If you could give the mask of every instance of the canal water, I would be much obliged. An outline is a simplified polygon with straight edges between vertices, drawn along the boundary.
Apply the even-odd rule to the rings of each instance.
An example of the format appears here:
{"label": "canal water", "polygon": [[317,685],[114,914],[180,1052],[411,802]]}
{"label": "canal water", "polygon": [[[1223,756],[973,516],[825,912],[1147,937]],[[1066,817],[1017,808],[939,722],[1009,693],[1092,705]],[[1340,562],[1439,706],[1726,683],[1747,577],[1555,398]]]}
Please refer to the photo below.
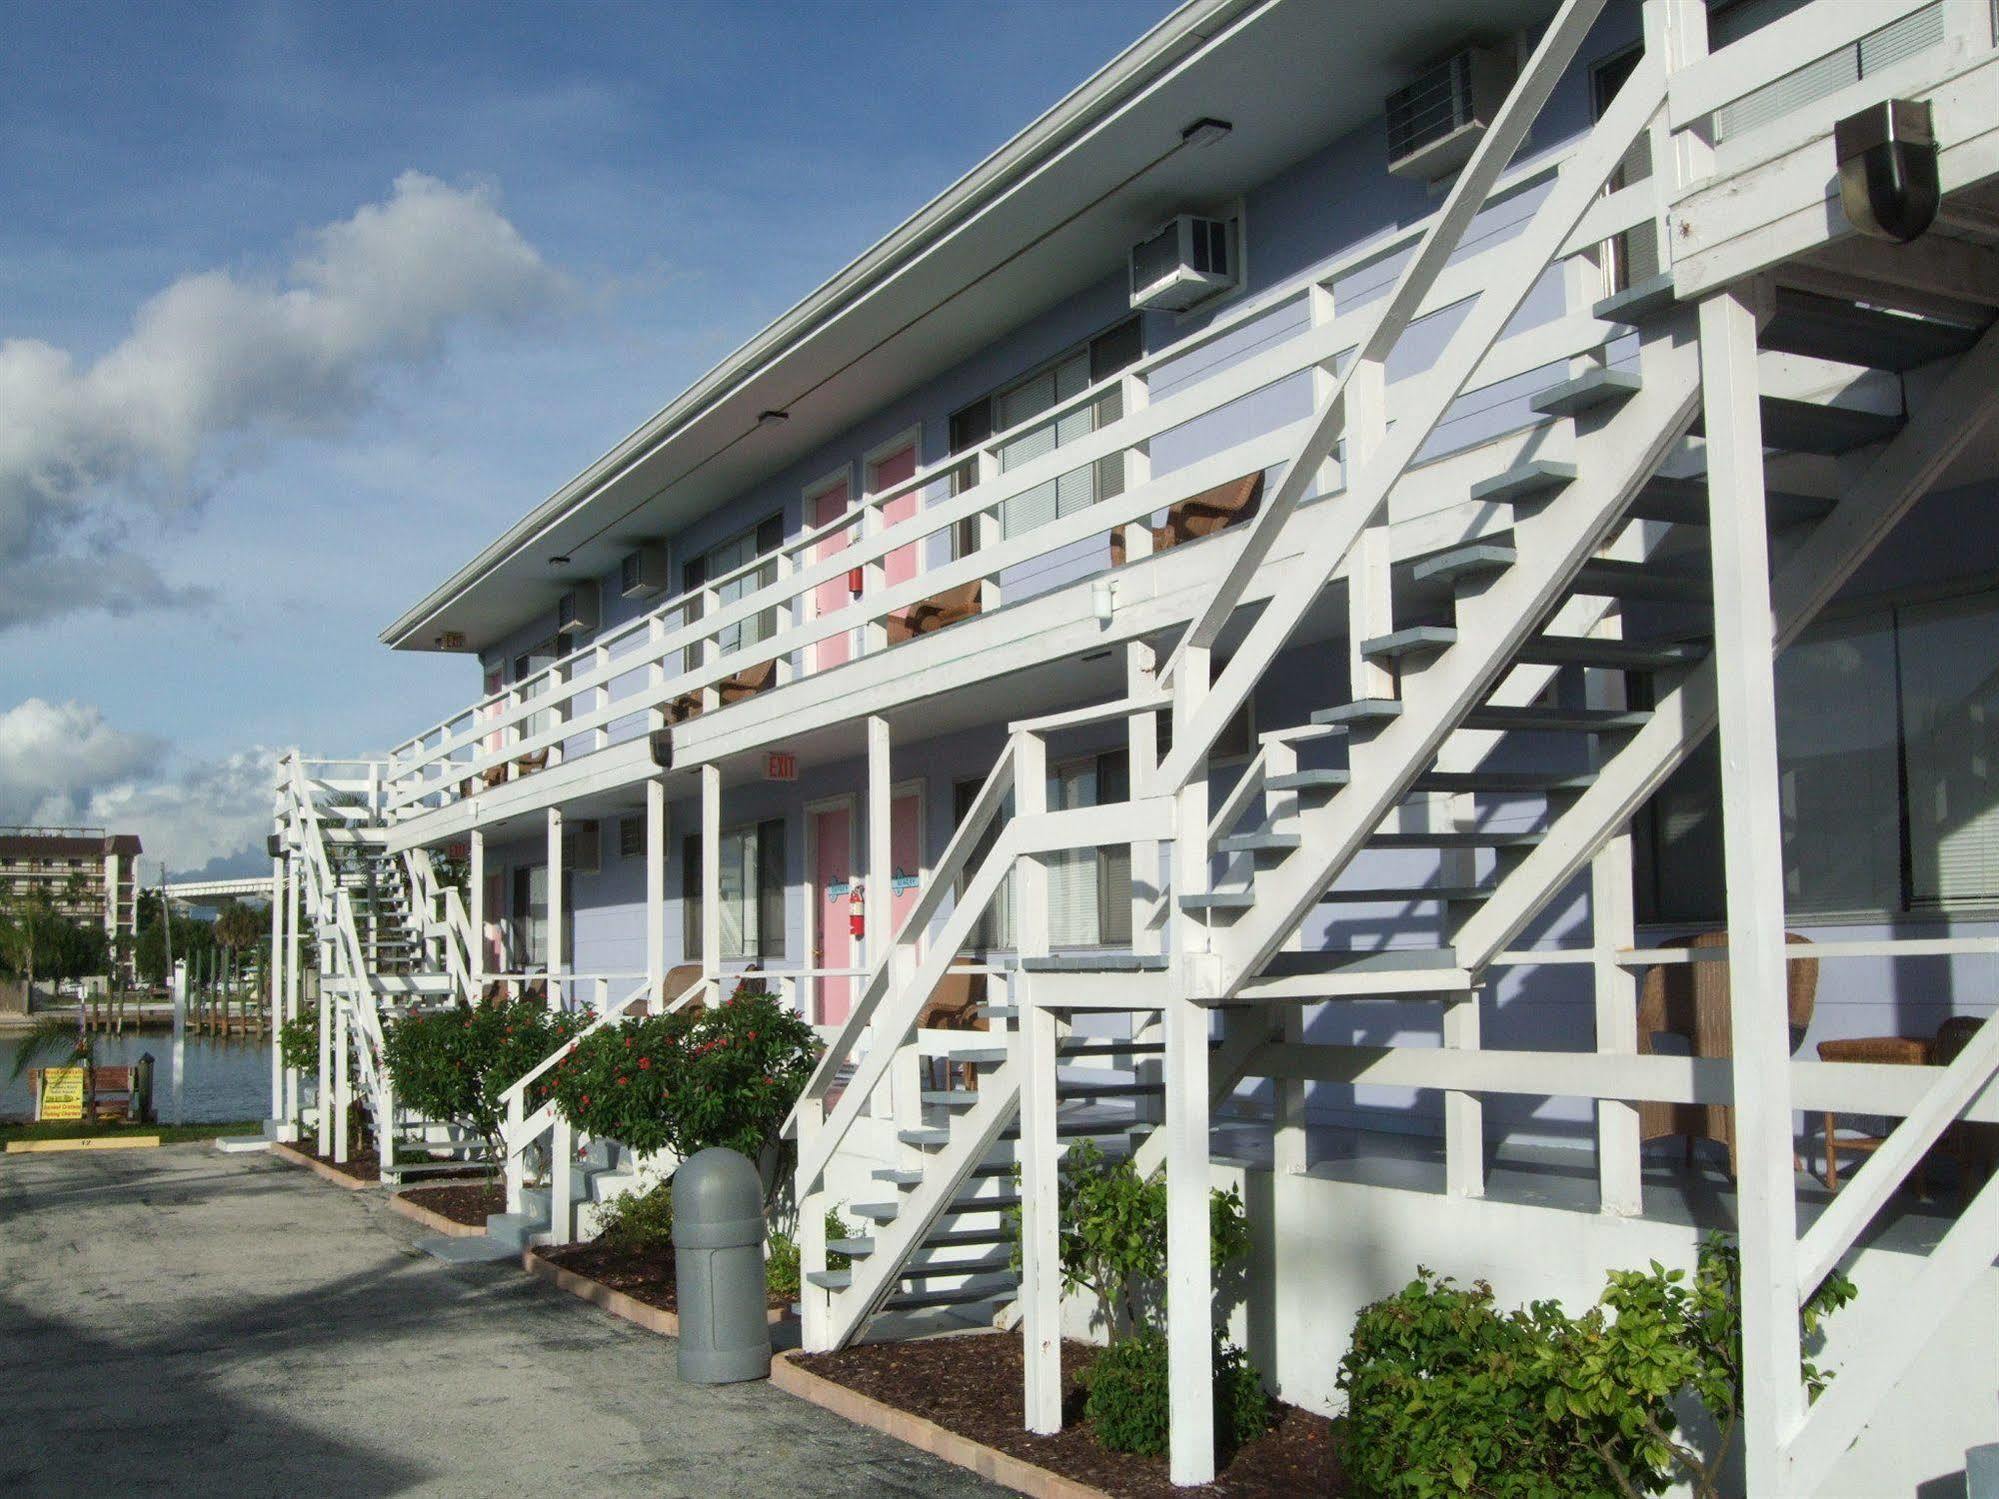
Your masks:
{"label": "canal water", "polygon": [[[187,1035],[184,1045],[183,1114],[189,1124],[264,1119],[270,1110],[270,1038]],[[171,1071],[173,1044],[170,1030],[92,1036],[95,1060],[102,1065],[128,1065],[149,1051],[155,1059],[154,1105],[160,1122],[172,1123]],[[22,1038],[0,1032],[0,1118],[30,1118],[33,1104],[25,1071],[18,1079],[12,1075]],[[29,1066],[58,1064],[64,1057],[45,1053]]]}

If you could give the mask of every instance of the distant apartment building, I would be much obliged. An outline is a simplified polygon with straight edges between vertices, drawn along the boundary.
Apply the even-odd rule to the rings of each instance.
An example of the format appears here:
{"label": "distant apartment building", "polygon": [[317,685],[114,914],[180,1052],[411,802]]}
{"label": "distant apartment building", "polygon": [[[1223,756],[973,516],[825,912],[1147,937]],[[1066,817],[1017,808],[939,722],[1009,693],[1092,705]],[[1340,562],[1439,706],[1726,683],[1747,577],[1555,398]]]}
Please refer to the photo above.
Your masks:
{"label": "distant apartment building", "polygon": [[135,939],[137,926],[138,860],[143,848],[137,834],[115,834],[96,827],[0,826],[0,901],[15,904],[37,887],[47,890],[57,911],[74,921],[99,921],[116,948],[121,939]]}

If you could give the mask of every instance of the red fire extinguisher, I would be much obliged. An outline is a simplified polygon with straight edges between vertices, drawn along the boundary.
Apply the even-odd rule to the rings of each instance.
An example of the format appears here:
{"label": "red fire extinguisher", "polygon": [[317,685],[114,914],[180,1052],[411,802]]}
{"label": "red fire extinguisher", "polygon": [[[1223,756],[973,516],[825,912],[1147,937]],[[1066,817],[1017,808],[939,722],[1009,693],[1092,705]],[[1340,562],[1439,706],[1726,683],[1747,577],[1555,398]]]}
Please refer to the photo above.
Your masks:
{"label": "red fire extinguisher", "polygon": [[847,585],[851,594],[858,596],[864,592],[864,572],[862,567],[856,566],[848,569]]}
{"label": "red fire extinguisher", "polygon": [[850,936],[854,939],[859,940],[865,938],[865,914],[863,886],[858,882],[851,885],[849,897],[849,916]]}

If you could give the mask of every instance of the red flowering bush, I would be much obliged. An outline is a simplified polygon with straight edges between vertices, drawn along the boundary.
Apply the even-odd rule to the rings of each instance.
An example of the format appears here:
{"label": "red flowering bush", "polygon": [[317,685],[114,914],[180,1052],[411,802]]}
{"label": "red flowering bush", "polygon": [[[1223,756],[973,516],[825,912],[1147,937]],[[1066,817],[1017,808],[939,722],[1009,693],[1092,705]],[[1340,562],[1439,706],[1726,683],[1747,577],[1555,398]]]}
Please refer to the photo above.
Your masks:
{"label": "red flowering bush", "polygon": [[601,1030],[586,1038],[548,1074],[552,1095],[565,1118],[587,1134],[616,1140],[643,1154],[669,1148],[683,1158],[714,1144],[735,1149],[755,1160],[771,1142],[816,1061],[818,1045],[815,1032],[774,994],[744,985],[727,1001],[710,1011],[688,1010]]}
{"label": "red flowering bush", "polygon": [[492,1000],[414,1014],[390,1023],[385,1029],[385,1058],[398,1103],[434,1119],[459,1122],[484,1137],[495,1156],[505,1111],[502,1095],[511,1085],[588,1024],[587,1015],[549,1011],[540,999]]}

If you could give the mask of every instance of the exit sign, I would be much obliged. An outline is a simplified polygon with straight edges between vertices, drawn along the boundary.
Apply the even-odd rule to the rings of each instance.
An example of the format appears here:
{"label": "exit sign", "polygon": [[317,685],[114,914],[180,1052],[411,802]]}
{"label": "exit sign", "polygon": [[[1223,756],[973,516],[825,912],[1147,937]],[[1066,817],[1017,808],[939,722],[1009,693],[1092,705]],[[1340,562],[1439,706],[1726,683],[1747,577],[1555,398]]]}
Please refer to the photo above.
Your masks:
{"label": "exit sign", "polygon": [[768,752],[766,758],[766,779],[770,781],[783,782],[793,782],[797,781],[798,769],[796,755],[788,752]]}

